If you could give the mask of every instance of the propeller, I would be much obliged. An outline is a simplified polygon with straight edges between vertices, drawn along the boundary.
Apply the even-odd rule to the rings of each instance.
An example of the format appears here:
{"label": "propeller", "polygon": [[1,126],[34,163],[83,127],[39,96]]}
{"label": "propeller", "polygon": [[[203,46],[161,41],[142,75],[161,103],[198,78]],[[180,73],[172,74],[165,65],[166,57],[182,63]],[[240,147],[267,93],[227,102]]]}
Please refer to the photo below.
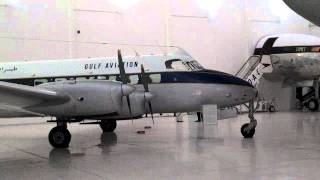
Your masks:
{"label": "propeller", "polygon": [[149,94],[149,89],[148,85],[149,81],[148,77],[145,73],[144,67],[145,66],[141,65],[141,81],[145,90],[145,99],[147,100],[151,115],[153,123],[154,124],[153,110],[152,107],[151,100],[153,96],[150,92]]}
{"label": "propeller", "polygon": [[[128,84],[128,77],[125,71],[124,64],[122,57],[121,51],[122,50],[118,49],[118,60],[120,75],[120,80],[123,84],[124,85]],[[125,94],[128,105],[130,116],[132,119],[132,111],[130,99],[129,94]]]}

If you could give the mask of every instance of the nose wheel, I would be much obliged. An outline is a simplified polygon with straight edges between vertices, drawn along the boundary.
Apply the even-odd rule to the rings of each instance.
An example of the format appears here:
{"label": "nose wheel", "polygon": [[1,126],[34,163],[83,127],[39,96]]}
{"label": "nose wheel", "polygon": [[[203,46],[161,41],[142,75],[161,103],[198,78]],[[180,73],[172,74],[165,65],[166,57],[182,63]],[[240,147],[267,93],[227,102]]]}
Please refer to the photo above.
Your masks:
{"label": "nose wheel", "polygon": [[253,138],[253,137],[255,133],[255,128],[250,128],[250,123],[248,123],[244,124],[241,128],[241,134],[242,134],[244,138]]}
{"label": "nose wheel", "polygon": [[241,134],[242,134],[244,138],[253,138],[253,137],[255,134],[255,129],[257,125],[257,121],[254,117],[255,108],[254,107],[254,103],[255,102],[251,101],[249,102],[249,106],[247,106],[249,110],[249,112],[248,116],[250,120],[250,123],[245,123],[247,124],[242,125],[241,130]]}
{"label": "nose wheel", "polygon": [[66,123],[58,123],[58,126],[54,127],[49,133],[48,138],[51,145],[56,148],[66,148],[69,146],[71,139],[71,135],[67,127]]}

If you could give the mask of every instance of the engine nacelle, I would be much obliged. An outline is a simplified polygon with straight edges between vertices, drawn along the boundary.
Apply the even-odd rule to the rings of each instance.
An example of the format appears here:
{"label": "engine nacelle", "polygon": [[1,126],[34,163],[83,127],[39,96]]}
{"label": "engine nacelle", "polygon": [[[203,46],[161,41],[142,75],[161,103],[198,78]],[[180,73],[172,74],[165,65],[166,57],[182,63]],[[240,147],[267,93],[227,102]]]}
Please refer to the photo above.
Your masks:
{"label": "engine nacelle", "polygon": [[36,112],[52,116],[61,117],[89,117],[87,118],[93,117],[106,116],[112,114],[120,114],[123,104],[122,100],[123,96],[131,93],[136,89],[132,86],[128,85],[124,85],[119,82],[110,81],[92,80],[91,81],[87,80],[88,81],[69,81],[50,83],[40,85],[40,87],[48,89],[53,90],[60,93],[70,97],[70,101],[63,104],[57,105],[52,105],[44,103],[39,105],[27,108],[26,109]]}
{"label": "engine nacelle", "polygon": [[[146,104],[154,98],[154,95],[148,92],[140,91],[136,91],[129,95],[132,113],[131,115],[129,109],[127,102],[126,97],[123,97],[123,105],[121,111],[121,113],[117,116],[112,117],[111,119],[128,119],[138,117],[143,115],[149,112],[150,111],[148,105]],[[110,117],[107,118],[110,119]]]}

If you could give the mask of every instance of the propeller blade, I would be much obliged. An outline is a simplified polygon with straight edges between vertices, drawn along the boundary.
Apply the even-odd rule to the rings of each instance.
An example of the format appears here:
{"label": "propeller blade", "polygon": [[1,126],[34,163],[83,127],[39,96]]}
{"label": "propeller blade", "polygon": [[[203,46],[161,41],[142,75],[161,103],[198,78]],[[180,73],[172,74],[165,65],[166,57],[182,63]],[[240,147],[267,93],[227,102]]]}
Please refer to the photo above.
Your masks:
{"label": "propeller blade", "polygon": [[148,78],[146,74],[145,73],[144,67],[145,66],[141,65],[141,74],[142,78],[141,76],[142,80],[142,83],[145,90],[145,92],[149,92],[148,83]]}
{"label": "propeller blade", "polygon": [[120,77],[121,81],[123,84],[127,84],[128,83],[126,74],[124,66],[124,63],[122,57],[121,51],[122,50],[118,49],[118,61],[119,65]]}
{"label": "propeller blade", "polygon": [[[133,118],[131,105],[130,98],[128,94],[126,97],[128,105],[130,116],[131,118]],[[133,123],[133,119],[132,119],[132,123]]]}
{"label": "propeller blade", "polygon": [[122,84],[121,87],[122,95],[125,96],[126,96],[134,92],[136,89],[133,85],[126,84]]}
{"label": "propeller blade", "polygon": [[153,123],[154,124],[155,124],[153,114],[152,106],[151,102],[147,103],[149,104],[149,107],[151,116]]}
{"label": "propeller blade", "polygon": [[[147,80],[149,80],[147,74],[146,76],[145,70],[143,65],[141,65],[141,80],[144,88],[147,93],[149,92],[149,89],[148,85],[149,81]],[[147,98],[145,93],[145,101],[148,102],[149,107],[151,116],[153,123],[154,124],[155,124],[153,114],[152,104],[151,103],[152,95],[149,95],[150,93],[148,95],[148,96]]]}
{"label": "propeller blade", "polygon": [[[120,74],[120,78],[121,82],[125,85],[126,84],[128,84],[128,79],[125,71],[124,64],[122,57],[121,51],[122,50],[118,49],[118,61]],[[129,94],[133,92],[134,91],[126,86],[122,86],[125,87],[126,87],[126,91],[123,90],[123,93],[126,97],[129,111],[131,119],[133,117],[132,115],[132,111],[130,99]],[[133,124],[133,119],[132,122]]]}

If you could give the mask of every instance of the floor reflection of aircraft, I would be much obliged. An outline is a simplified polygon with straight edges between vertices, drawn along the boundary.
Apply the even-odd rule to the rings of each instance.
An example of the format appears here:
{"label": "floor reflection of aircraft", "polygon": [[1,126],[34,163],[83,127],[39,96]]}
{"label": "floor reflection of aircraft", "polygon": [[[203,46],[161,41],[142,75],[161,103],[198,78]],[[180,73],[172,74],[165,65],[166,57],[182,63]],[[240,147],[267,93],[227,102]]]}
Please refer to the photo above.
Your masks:
{"label": "floor reflection of aircraft", "polygon": [[117,57],[112,57],[81,59],[0,63],[0,96],[1,100],[0,117],[6,118],[13,117],[51,116],[57,118],[53,121],[58,125],[49,132],[49,141],[53,147],[68,147],[71,139],[71,135],[67,128],[67,123],[81,122],[83,124],[99,124],[104,132],[113,132],[117,125],[116,120],[128,120],[142,118],[143,114],[185,112],[201,111],[202,105],[215,104],[220,108],[234,106],[250,102],[250,122],[242,126],[241,132],[245,138],[252,138],[255,132],[256,122],[253,116],[254,111],[253,100],[257,95],[257,90],[249,83],[237,77],[221,72],[205,69],[183,50],[163,55],[131,56],[123,58],[119,49]]}
{"label": "floor reflection of aircraft", "polygon": [[51,150],[49,156],[49,164],[54,168],[61,168],[65,169],[69,167],[71,164],[72,155],[71,154],[69,150],[70,149],[64,148],[55,148]]}
{"label": "floor reflection of aircraft", "polygon": [[106,132],[102,133],[100,138],[101,142],[98,146],[101,147],[108,147],[116,145],[117,143],[118,138],[116,133],[112,132]]}

